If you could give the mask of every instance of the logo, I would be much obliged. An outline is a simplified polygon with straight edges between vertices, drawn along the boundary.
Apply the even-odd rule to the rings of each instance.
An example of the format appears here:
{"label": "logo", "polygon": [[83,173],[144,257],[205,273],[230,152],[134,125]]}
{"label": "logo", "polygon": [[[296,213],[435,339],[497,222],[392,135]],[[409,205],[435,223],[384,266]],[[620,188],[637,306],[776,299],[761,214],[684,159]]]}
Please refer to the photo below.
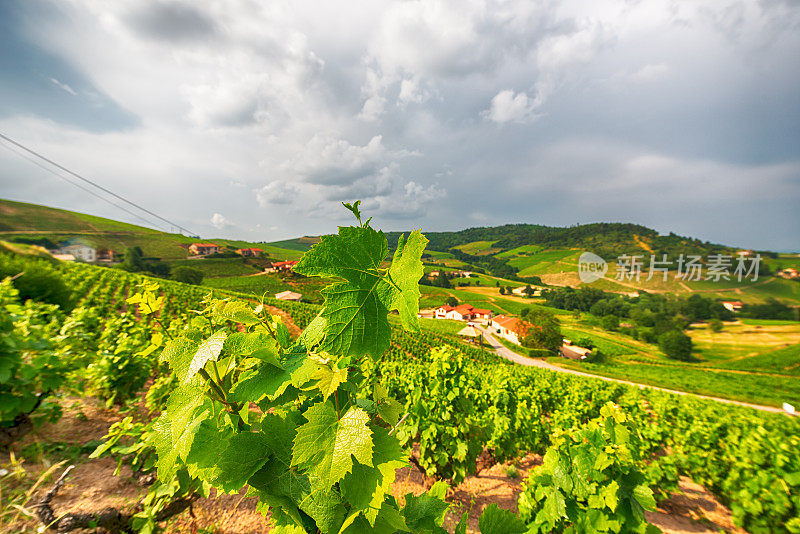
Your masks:
{"label": "logo", "polygon": [[590,252],[583,252],[579,258],[578,272],[580,280],[585,283],[591,283],[604,277],[608,270],[607,262],[599,256]]}

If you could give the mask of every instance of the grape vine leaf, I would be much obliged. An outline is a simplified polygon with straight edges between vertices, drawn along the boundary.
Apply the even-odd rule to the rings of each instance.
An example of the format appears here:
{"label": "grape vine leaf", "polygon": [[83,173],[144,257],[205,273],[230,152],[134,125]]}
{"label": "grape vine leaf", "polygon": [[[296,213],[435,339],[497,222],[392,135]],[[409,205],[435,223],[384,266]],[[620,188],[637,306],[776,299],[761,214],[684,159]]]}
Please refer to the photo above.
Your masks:
{"label": "grape vine leaf", "polygon": [[264,438],[260,433],[243,432],[233,436],[217,464],[219,471],[213,483],[227,493],[237,492],[246,484],[248,479],[266,463],[269,450]]}
{"label": "grape vine leaf", "polygon": [[404,323],[410,328],[416,328],[419,295],[418,282],[423,272],[420,256],[427,241],[419,231],[412,232],[408,240],[401,240],[388,271],[381,266],[388,253],[388,244],[384,234],[368,226],[358,227],[340,227],[338,235],[323,236],[320,242],[305,254],[295,268],[296,272],[309,276],[333,277],[342,280],[325,288],[322,293],[326,300],[321,316],[325,319],[324,334],[320,349],[344,356],[369,354],[376,357],[385,351],[389,343],[390,329],[387,316],[389,310],[398,310]]}
{"label": "grape vine leaf", "polygon": [[492,503],[483,510],[479,520],[479,527],[481,534],[524,534],[528,530],[525,524],[512,512],[500,508],[496,503]]}
{"label": "grape vine leaf", "polygon": [[208,361],[216,360],[221,352],[227,335],[225,331],[219,330],[213,334],[199,346],[189,365],[188,369],[182,381],[185,382],[192,378],[199,370],[203,368]]}
{"label": "grape vine leaf", "polygon": [[354,464],[351,472],[346,475],[340,483],[342,494],[351,506],[351,511],[357,514],[362,512],[370,525],[374,526],[385,496],[389,491],[395,479],[396,470],[407,465],[407,455],[400,449],[399,442],[390,435],[386,429],[375,427],[373,437],[374,445],[372,462],[374,467],[358,464]]}
{"label": "grape vine leaf", "polygon": [[248,333],[236,332],[231,334],[225,339],[224,348],[227,354],[234,354],[246,357],[255,357],[271,364],[277,367],[281,367],[278,357],[278,349],[276,340],[267,334],[260,332],[254,332]]}
{"label": "grape vine leaf", "polygon": [[331,401],[323,401],[312,406],[303,414],[308,422],[298,428],[294,441],[292,460],[292,465],[308,467],[310,472],[318,478],[328,489],[340,480],[351,470],[353,463],[352,458],[365,465],[372,466],[373,448],[372,432],[367,425],[369,417],[363,409],[353,406],[339,419]]}

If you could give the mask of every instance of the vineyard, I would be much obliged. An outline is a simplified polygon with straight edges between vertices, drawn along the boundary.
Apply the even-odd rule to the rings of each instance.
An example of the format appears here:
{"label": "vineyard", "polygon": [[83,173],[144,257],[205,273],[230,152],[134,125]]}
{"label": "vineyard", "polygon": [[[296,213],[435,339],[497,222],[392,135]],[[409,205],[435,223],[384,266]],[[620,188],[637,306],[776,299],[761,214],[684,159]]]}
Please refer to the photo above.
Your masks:
{"label": "vineyard", "polygon": [[[800,532],[800,419],[715,402],[518,366],[447,334],[420,330],[416,317],[425,238],[417,231],[401,239],[387,268],[387,237],[362,222],[356,205],[357,226],[343,227],[307,252],[296,269],[302,274],[338,280],[323,290],[324,306],[287,302],[157,280],[112,269],[64,263],[48,267],[69,289],[71,300],[60,304],[19,295],[25,272],[0,284],[0,448],[10,452],[0,458],[0,530],[32,532],[43,526],[59,533],[100,527],[112,532],[157,532],[201,497],[238,493],[245,487],[278,533],[442,532],[448,484],[457,485],[475,470],[479,455],[501,463],[533,452],[544,457],[525,482],[516,513],[488,505],[480,518],[480,533],[569,532],[657,532],[643,514],[677,490],[681,474],[704,486],[731,509],[734,523],[751,533]],[[35,487],[26,486],[14,453],[32,428],[59,419],[66,395],[95,397],[122,410],[126,416],[111,427],[91,458],[111,457],[149,485],[146,495],[131,509],[59,514],[55,498],[70,472],[52,472]],[[397,470],[410,464],[436,482],[425,494],[396,497],[389,492]],[[43,260],[17,256],[14,261],[30,263],[32,273]],[[275,308],[286,313],[303,333],[296,334]],[[454,532],[467,533],[466,515]]]}

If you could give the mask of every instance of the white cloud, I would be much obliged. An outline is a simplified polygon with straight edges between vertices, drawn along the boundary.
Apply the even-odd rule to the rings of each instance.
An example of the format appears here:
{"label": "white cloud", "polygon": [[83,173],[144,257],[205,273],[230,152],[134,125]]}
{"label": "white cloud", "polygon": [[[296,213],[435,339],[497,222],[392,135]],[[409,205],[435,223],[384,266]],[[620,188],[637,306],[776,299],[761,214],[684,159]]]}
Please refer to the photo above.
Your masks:
{"label": "white cloud", "polygon": [[502,90],[492,99],[490,109],[483,111],[483,116],[492,121],[499,123],[513,122],[520,123],[530,122],[537,118],[536,111],[540,106],[541,102],[534,98],[530,98],[526,93],[516,93],[512,90]]}
{"label": "white cloud", "polygon": [[211,225],[218,229],[226,229],[234,225],[223,215],[219,213],[214,213],[210,219]]}
{"label": "white cloud", "polygon": [[362,146],[356,145],[332,135],[319,134],[311,138],[303,151],[285,163],[283,167],[288,177],[301,179],[310,183],[326,185],[340,185],[350,183],[358,179],[376,172],[382,165],[388,153],[382,143],[382,136],[376,134],[369,142]]}
{"label": "white cloud", "polygon": [[291,204],[299,193],[299,187],[294,184],[282,181],[273,181],[256,190],[256,197],[259,204],[264,207],[270,204]]}
{"label": "white cloud", "polygon": [[649,64],[644,66],[629,76],[635,81],[648,82],[658,80],[666,76],[669,71],[669,67],[662,63],[660,64]]}
{"label": "white cloud", "polygon": [[71,87],[67,84],[63,83],[56,79],[51,77],[49,81],[57,86],[66,92],[74,96],[77,96],[77,92]]}

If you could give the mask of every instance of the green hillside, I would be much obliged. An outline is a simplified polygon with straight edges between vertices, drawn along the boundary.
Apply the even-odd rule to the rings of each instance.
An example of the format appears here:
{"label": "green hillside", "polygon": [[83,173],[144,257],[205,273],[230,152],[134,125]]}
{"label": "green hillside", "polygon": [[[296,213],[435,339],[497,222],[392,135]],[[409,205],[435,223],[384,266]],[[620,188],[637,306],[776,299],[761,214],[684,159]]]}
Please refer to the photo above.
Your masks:
{"label": "green hillside", "polygon": [[[140,246],[145,256],[160,258],[164,260],[178,260],[187,258],[189,245],[199,238],[164,232],[136,225],[76,212],[32,204],[0,199],[0,239],[13,242],[28,242],[38,240],[48,240],[54,244],[72,239],[80,239],[98,248],[108,248],[121,255],[127,247]],[[302,250],[290,247],[282,247],[278,245],[208,237],[203,237],[202,241],[212,241],[220,245],[235,248],[257,247],[263,250],[271,256],[280,259],[298,259],[302,254]]]}

